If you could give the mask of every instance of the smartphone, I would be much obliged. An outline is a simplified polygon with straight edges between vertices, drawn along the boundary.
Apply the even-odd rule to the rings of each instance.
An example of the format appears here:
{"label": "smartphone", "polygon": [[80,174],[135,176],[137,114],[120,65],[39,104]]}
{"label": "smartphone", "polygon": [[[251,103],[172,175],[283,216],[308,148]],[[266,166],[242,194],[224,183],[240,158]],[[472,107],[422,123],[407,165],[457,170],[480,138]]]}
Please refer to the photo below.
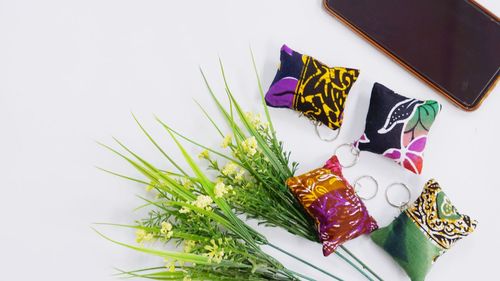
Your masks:
{"label": "smartphone", "polygon": [[498,80],[500,61],[500,29],[498,17],[473,1],[455,0],[324,0],[324,5],[327,10],[367,40],[459,106],[468,111],[477,109]]}

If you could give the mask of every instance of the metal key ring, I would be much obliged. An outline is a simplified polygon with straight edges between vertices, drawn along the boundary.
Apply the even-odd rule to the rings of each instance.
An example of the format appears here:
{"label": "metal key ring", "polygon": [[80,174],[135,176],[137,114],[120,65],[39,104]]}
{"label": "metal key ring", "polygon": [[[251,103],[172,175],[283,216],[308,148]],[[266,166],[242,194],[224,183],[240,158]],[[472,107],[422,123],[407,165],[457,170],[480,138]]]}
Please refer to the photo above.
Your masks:
{"label": "metal key ring", "polygon": [[326,138],[322,137],[320,133],[318,128],[322,125],[323,125],[323,123],[319,121],[314,121],[316,122],[313,122],[315,126],[315,131],[317,135],[322,141],[331,142],[335,140],[339,136],[341,127],[337,128],[339,129],[333,130],[337,132],[332,138]]}
{"label": "metal key ring", "polygon": [[[388,186],[387,186],[385,194],[387,202],[392,206],[401,210],[402,210],[410,203],[411,197],[411,191],[407,185],[403,183],[393,183]],[[389,197],[389,191],[393,186],[397,186],[398,185],[404,187],[408,194],[408,198],[407,201],[403,202],[399,203],[401,204],[396,204],[392,202],[391,201]]]}
{"label": "metal key ring", "polygon": [[341,148],[347,146],[348,146],[351,148],[351,152],[355,157],[353,161],[350,164],[344,165],[339,161],[340,166],[343,168],[349,168],[354,166],[358,161],[360,152],[359,149],[355,148],[353,144],[351,143],[346,143],[339,146],[335,149],[334,154],[335,155],[337,156],[337,151]]}
{"label": "metal key ring", "polygon": [[[364,200],[370,200],[374,198],[378,193],[379,188],[378,181],[373,177],[369,175],[364,175],[355,180],[353,187],[355,191],[358,196],[359,197]],[[362,187],[361,183],[359,181],[364,178],[367,178],[371,180],[375,185],[375,190],[373,194],[373,195],[366,197],[362,197],[357,191],[357,186]]]}

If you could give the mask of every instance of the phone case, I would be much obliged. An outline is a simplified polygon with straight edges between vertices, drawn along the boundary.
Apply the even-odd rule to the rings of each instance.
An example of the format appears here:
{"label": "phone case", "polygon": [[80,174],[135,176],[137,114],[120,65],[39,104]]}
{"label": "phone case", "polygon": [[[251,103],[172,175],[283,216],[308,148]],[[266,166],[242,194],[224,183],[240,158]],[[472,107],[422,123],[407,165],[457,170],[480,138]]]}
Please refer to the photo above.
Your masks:
{"label": "phone case", "polygon": [[[473,103],[466,102],[464,97],[463,99],[447,92],[443,87],[426,77],[426,73],[422,73],[410,65],[410,63],[400,58],[382,45],[383,42],[378,42],[358,28],[355,25],[342,15],[335,11],[334,8],[330,7],[329,3],[336,1],[334,0],[324,0],[323,4],[328,13],[334,16],[366,40],[412,73],[455,104],[461,108],[468,111],[472,111],[478,108],[484,100],[493,89],[498,81],[498,67],[494,78],[489,82],[481,93],[477,95],[477,97]],[[479,9],[485,14],[498,22],[498,17],[476,2],[474,1],[468,1],[478,9]]]}

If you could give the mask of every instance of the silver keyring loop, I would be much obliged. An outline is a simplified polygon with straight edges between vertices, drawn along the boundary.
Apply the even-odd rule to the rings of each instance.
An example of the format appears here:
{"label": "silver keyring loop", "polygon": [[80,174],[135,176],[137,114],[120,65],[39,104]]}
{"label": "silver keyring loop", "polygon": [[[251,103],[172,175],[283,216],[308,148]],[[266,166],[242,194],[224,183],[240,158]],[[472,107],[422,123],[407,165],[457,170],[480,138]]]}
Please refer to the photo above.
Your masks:
{"label": "silver keyring loop", "polygon": [[[355,180],[353,187],[358,197],[364,200],[370,200],[374,198],[378,193],[379,188],[378,181],[373,177],[369,175],[364,175]],[[364,178],[367,178],[371,180],[375,185],[375,190],[373,194],[373,195],[367,197],[363,197],[359,194],[357,190],[357,186],[362,187],[361,183],[359,181]]]}
{"label": "silver keyring loop", "polygon": [[315,131],[317,135],[322,141],[331,142],[337,139],[338,135],[339,137],[341,127],[333,131],[336,131],[336,134],[331,138],[326,138],[322,137],[320,133],[319,128],[323,123],[319,122],[321,121],[317,121],[315,122],[314,123],[315,127]]}
{"label": "silver keyring loop", "polygon": [[355,148],[353,144],[351,143],[346,143],[339,146],[335,149],[334,154],[335,155],[337,156],[337,151],[341,148],[347,146],[351,148],[351,152],[355,157],[353,161],[350,164],[344,165],[339,161],[340,166],[343,168],[348,168],[352,167],[358,162],[360,153],[359,149]]}
{"label": "silver keyring loop", "polygon": [[[392,206],[401,210],[409,204],[411,199],[411,191],[407,185],[403,183],[393,183],[388,186],[387,186],[385,194],[387,202]],[[406,190],[408,194],[408,198],[407,201],[403,202],[399,203],[401,204],[396,204],[392,202],[391,201],[389,195],[389,190],[393,187],[398,185],[402,186]]]}

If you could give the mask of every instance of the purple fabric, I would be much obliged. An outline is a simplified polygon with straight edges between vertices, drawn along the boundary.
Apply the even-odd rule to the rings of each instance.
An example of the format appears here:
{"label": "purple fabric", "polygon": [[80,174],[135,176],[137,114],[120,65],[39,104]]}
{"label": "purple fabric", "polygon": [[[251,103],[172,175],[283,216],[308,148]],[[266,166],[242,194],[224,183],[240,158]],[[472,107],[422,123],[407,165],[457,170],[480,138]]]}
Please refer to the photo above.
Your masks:
{"label": "purple fabric", "polygon": [[394,160],[398,160],[401,159],[401,152],[397,149],[389,149],[388,151],[384,152],[384,156]]}
{"label": "purple fabric", "polygon": [[291,77],[285,77],[280,80],[272,85],[269,90],[265,97],[267,104],[277,107],[285,107],[292,108],[293,103],[294,93],[298,83],[298,79]]}
{"label": "purple fabric", "polygon": [[283,51],[290,55],[291,56],[292,56],[293,50],[285,44],[284,44],[281,49],[281,51]]}
{"label": "purple fabric", "polygon": [[416,138],[412,141],[410,143],[408,146],[408,150],[411,151],[418,152],[420,153],[424,151],[426,143],[427,137],[425,136],[421,136],[423,137]]}
{"label": "purple fabric", "polygon": [[365,233],[369,233],[378,228],[377,224],[374,220],[368,213],[364,205],[354,192],[350,192],[345,190],[337,190],[327,193],[314,202],[310,207],[311,212],[317,221],[321,240],[323,241],[323,247],[324,255],[326,256],[333,252],[341,244],[346,241],[357,237]]}

